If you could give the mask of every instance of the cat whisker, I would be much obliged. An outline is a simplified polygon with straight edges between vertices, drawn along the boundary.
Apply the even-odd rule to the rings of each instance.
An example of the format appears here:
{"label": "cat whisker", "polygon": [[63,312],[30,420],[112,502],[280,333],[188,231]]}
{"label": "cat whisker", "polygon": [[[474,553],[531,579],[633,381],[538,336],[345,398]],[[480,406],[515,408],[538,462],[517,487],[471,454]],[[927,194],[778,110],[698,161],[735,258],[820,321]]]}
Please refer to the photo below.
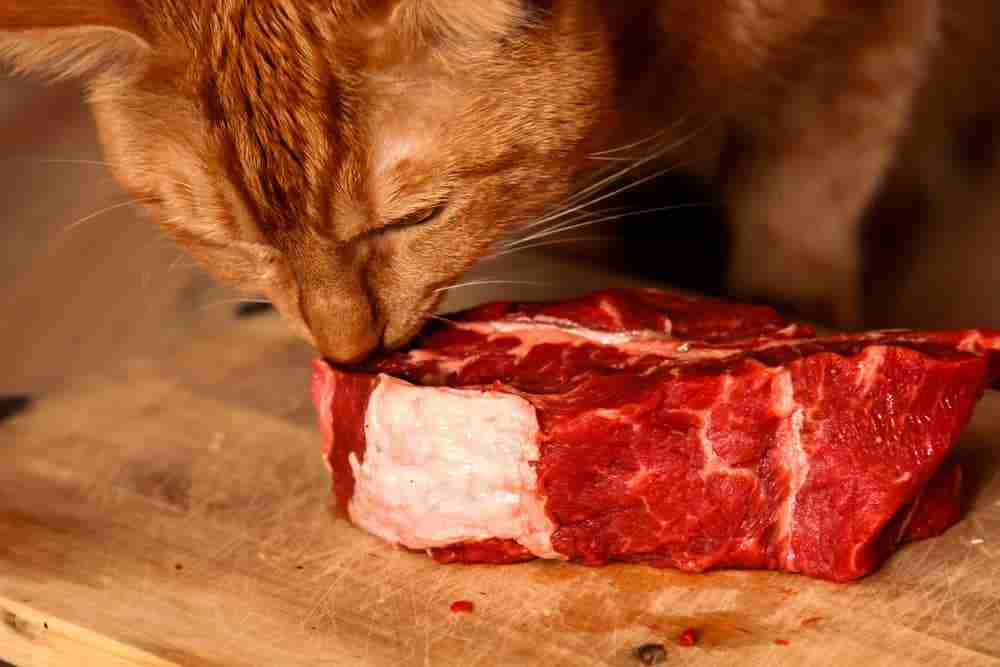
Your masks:
{"label": "cat whisker", "polygon": [[483,261],[488,261],[520,252],[538,248],[563,244],[576,243],[594,241],[608,241],[613,240],[612,237],[604,236],[588,236],[584,237],[576,237],[564,239],[559,239],[539,242],[502,250],[485,257]]}
{"label": "cat whisker", "polygon": [[617,167],[613,164],[598,171],[594,178],[600,178],[600,182],[586,187],[568,196],[550,211],[532,223],[520,227],[518,231],[522,233],[529,230],[542,226],[563,215],[565,211],[591,193],[593,189],[603,187],[624,175],[628,170],[622,170],[605,178],[601,178]]}
{"label": "cat whisker", "polygon": [[[572,216],[563,222],[567,224],[572,224],[589,220],[592,220],[605,215],[612,215],[624,209],[612,209],[596,211],[589,211],[576,215]],[[530,240],[529,237],[536,235],[544,231],[537,229],[530,234],[509,239],[497,247],[496,250],[503,250],[515,247],[524,242]]]}
{"label": "cat whisker", "polygon": [[626,157],[600,156],[588,156],[588,159],[595,161],[616,162],[631,162],[636,158]]}
{"label": "cat whisker", "polygon": [[[564,214],[564,209],[552,212],[532,224],[521,227],[517,231],[517,236],[510,240],[516,242],[529,235],[525,233],[532,230],[551,222]],[[617,207],[605,208],[594,211],[585,210],[587,206],[582,206],[578,216],[573,216],[571,220],[583,219],[589,216],[600,215],[622,211],[625,207]]]}
{"label": "cat whisker", "polygon": [[567,199],[567,203],[576,202],[592,193],[610,185],[615,181],[650,162],[660,159],[690,142],[702,129],[693,131],[662,147],[655,149],[644,157],[636,158],[632,164],[593,184],[583,189]]}
{"label": "cat whisker", "polygon": [[68,232],[94,219],[118,209],[139,204],[156,201],[152,198],[146,198],[148,199],[131,200],[120,202],[97,211],[77,220],[65,227],[64,232]]}
{"label": "cat whisker", "polygon": [[549,236],[603,223],[652,213],[676,210],[690,208],[704,207],[710,204],[696,203],[688,204],[674,205],[644,209],[616,215],[606,216],[593,220],[570,225],[564,225],[547,231],[543,234],[536,235],[536,239],[542,239]]}
{"label": "cat whisker", "polygon": [[475,286],[496,285],[522,285],[545,286],[550,287],[555,285],[551,283],[529,281],[504,280],[475,280],[448,286],[436,289],[431,293],[436,294]]}
{"label": "cat whisker", "polygon": [[[581,204],[566,211],[561,215],[569,215],[576,211],[608,199],[640,186],[650,181],[659,178],[685,165],[675,165],[655,172],[644,177],[631,182],[608,193],[594,199],[584,204]],[[555,226],[530,235],[519,240],[518,243],[526,242],[536,240],[574,227],[566,225],[564,224]],[[595,222],[589,224],[598,224]]]}
{"label": "cat whisker", "polygon": [[169,264],[167,271],[168,274],[173,272],[177,268],[182,266],[186,269],[191,269],[196,267],[200,264],[197,261],[192,259],[184,253],[178,253],[177,257]]}
{"label": "cat whisker", "polygon": [[688,118],[684,116],[673,123],[670,128],[666,128],[653,133],[645,138],[614,148],[592,153],[587,156],[590,158],[599,158],[616,153],[621,153],[638,147],[656,140],[664,135],[671,129],[683,123]]}
{"label": "cat whisker", "polygon": [[[604,215],[615,213],[623,209],[620,207],[611,209],[604,209],[597,211],[582,211],[577,214],[562,222],[569,224],[590,219]],[[522,236],[518,236],[507,240],[500,244],[499,249],[513,246],[528,238],[530,234]],[[536,230],[535,234],[543,230]]]}
{"label": "cat whisker", "polygon": [[114,167],[115,165],[109,162],[96,160],[78,159],[41,159],[31,161],[40,164],[62,164],[81,165],[107,167]]}
{"label": "cat whisker", "polygon": [[[606,186],[625,175],[628,170],[621,170],[616,174],[610,173],[619,168],[616,164],[609,164],[597,170],[591,175],[592,183],[583,187],[579,190],[568,195],[541,217],[529,224],[520,227],[517,231],[523,232],[545,224],[550,221],[553,217],[561,215],[564,211],[584,198],[594,190]],[[627,158],[630,162],[636,158]]]}
{"label": "cat whisker", "polygon": [[584,204],[578,204],[581,200],[611,185],[636,170],[655,160],[661,159],[671,152],[690,142],[708,125],[695,130],[664,146],[654,150],[645,157],[633,159],[626,158],[613,160],[612,165],[599,171],[599,176],[613,168],[618,162],[630,162],[631,164],[614,172],[568,197],[550,213],[530,224],[520,228],[521,232],[536,228],[611,197],[626,191],[631,188],[663,175],[670,171],[663,171],[650,178],[641,179],[632,186],[617,190],[607,195],[592,200]]}
{"label": "cat whisker", "polygon": [[[82,159],[42,159],[38,160],[28,160],[37,164],[72,165],[95,166],[95,167],[112,168],[117,167],[114,163],[106,161]],[[194,189],[190,183],[168,178],[150,171],[140,170],[144,173],[155,176],[159,179],[171,182],[190,191]]]}
{"label": "cat whisker", "polygon": [[661,130],[654,132],[647,137],[619,147],[593,153],[589,154],[592,158],[626,151],[654,141],[669,132],[681,127],[690,120],[690,114],[684,114],[679,117],[667,127]]}

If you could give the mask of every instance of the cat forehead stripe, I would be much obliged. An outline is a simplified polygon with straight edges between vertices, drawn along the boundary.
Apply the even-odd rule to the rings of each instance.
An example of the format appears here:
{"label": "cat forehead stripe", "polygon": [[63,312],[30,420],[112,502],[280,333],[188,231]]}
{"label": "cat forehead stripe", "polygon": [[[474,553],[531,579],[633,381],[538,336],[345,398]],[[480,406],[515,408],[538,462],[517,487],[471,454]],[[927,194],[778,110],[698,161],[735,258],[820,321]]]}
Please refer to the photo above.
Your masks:
{"label": "cat forehead stripe", "polygon": [[[327,62],[322,35],[326,32],[322,24],[332,17],[301,14],[290,4],[243,2],[227,10],[216,8],[207,24],[209,50],[203,92],[206,106],[217,105],[219,112],[213,121],[231,155],[229,176],[242,182],[244,193],[259,216],[270,224],[282,226],[290,221],[324,217],[328,164],[338,130],[332,114],[337,107],[337,90]],[[246,39],[246,33],[258,34],[262,39]]]}

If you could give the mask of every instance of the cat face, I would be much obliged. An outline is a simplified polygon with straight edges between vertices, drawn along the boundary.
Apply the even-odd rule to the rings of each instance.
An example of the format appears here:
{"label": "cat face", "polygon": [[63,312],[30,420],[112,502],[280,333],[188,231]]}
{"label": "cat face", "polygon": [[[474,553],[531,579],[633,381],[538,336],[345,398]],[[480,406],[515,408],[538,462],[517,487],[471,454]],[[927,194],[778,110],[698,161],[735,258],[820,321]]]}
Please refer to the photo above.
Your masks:
{"label": "cat face", "polygon": [[[102,0],[94,11],[114,30],[102,32],[102,47],[117,60],[112,70],[96,62],[92,102],[107,155],[118,178],[169,232],[219,278],[268,296],[286,317],[330,359],[346,362],[362,359],[378,348],[405,344],[439,303],[441,292],[517,225],[531,220],[565,195],[580,159],[575,155],[601,118],[608,76],[599,60],[587,61],[588,38],[566,44],[536,5],[518,1],[296,2],[164,3],[127,13],[124,0]],[[77,17],[48,16],[47,23],[63,21],[78,34]],[[31,60],[29,49],[13,55]]]}
{"label": "cat face", "polygon": [[[654,44],[638,44],[628,59],[629,41],[616,38],[608,23],[646,24],[615,3],[549,2],[542,0],[309,0],[202,2],[175,0],[94,0],[84,9],[71,0],[55,0],[38,9],[0,8],[0,52],[23,66],[86,75],[92,83],[92,103],[107,156],[117,177],[169,233],[219,278],[269,298],[295,328],[332,361],[360,361],[380,347],[395,348],[407,342],[439,303],[442,292],[504,237],[563,201],[575,179],[601,164],[587,159],[588,152],[606,146],[621,128],[646,133],[637,119],[623,120],[623,79],[648,101],[670,99],[663,86],[637,86],[637,75]],[[684,81],[677,66],[678,87],[690,92],[703,76]]]}

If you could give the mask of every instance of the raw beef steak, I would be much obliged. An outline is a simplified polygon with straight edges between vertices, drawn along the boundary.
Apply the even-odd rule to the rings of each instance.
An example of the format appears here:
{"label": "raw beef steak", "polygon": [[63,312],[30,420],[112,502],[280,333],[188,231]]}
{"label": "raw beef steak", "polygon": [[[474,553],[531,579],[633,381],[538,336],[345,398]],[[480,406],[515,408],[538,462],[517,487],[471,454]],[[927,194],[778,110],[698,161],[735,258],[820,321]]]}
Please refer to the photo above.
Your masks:
{"label": "raw beef steak", "polygon": [[358,527],[409,549],[426,549],[439,561],[507,563],[535,558],[567,559],[593,565],[624,560],[697,572],[723,567],[776,569],[844,582],[870,573],[901,541],[936,536],[959,519],[961,470],[949,456],[987,382],[996,377],[1000,331],[929,332],[891,331],[817,338],[809,327],[788,323],[769,308],[691,298],[655,290],[608,290],[569,302],[545,304],[494,303],[454,316],[451,324],[436,322],[407,350],[384,355],[349,371],[317,361],[312,386],[338,503]]}

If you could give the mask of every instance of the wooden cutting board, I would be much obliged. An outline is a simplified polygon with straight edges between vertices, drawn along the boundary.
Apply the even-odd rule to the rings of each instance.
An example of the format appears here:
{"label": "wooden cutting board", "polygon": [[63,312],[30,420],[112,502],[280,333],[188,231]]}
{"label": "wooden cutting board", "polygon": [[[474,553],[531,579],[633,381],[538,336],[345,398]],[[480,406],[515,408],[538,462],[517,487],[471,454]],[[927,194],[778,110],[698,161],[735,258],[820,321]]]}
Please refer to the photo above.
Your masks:
{"label": "wooden cutting board", "polygon": [[[331,511],[329,477],[319,455],[320,441],[307,395],[309,350],[289,338],[278,320],[265,316],[192,343],[173,358],[131,363],[73,383],[57,396],[41,396],[31,411],[0,426],[0,658],[20,667],[151,665],[640,665],[633,649],[648,642],[665,644],[668,665],[1000,665],[1000,395],[986,395],[962,444],[971,484],[968,516],[943,537],[903,548],[878,574],[852,585],[837,585],[776,573],[726,572],[697,575],[620,565],[597,569],[542,561],[507,567],[438,565],[425,557],[392,548],[348,525]],[[676,637],[689,626],[699,633],[697,647],[681,648]],[[451,614],[448,606],[458,599],[475,603],[472,614]]]}

